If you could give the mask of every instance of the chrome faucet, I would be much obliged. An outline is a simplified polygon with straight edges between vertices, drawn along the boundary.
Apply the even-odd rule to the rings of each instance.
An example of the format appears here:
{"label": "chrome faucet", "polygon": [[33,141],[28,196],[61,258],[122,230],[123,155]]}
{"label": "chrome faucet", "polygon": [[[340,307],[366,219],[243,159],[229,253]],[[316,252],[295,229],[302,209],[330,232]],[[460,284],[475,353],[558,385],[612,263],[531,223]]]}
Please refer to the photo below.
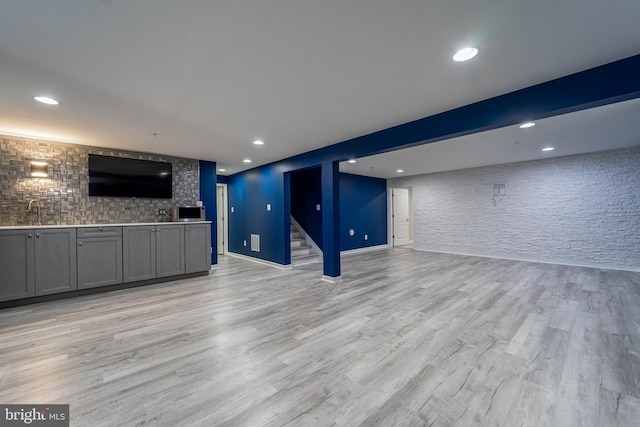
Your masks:
{"label": "chrome faucet", "polygon": [[26,211],[32,211],[32,205],[35,205],[36,209],[36,221],[35,225],[39,226],[42,225],[41,222],[41,206],[38,200],[34,199],[33,199],[29,201]]}

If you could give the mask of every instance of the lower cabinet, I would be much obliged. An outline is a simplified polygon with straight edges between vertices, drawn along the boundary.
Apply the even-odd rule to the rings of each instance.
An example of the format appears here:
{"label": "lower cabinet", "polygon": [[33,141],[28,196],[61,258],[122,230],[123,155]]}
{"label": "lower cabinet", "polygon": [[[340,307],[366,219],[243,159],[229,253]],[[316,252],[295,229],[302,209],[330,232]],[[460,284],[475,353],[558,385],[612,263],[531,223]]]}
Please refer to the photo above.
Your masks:
{"label": "lower cabinet", "polygon": [[184,239],[185,233],[183,224],[139,226],[124,227],[123,232],[123,282],[131,282],[178,275],[185,273],[185,258]]}
{"label": "lower cabinet", "polygon": [[77,234],[78,289],[85,289],[123,283],[122,235],[122,227],[90,227],[88,228],[78,228]]}
{"label": "lower cabinet", "polygon": [[5,301],[35,296],[35,259],[34,230],[4,230],[0,232],[0,301]]}
{"label": "lower cabinet", "polygon": [[66,227],[0,230],[0,302],[86,289],[208,271],[211,266],[211,225],[207,223],[185,224],[179,222],[159,225],[75,227],[71,228]]}
{"label": "lower cabinet", "polygon": [[186,273],[200,272],[209,270],[211,266],[211,224],[203,223],[205,224],[193,224],[185,225],[185,245],[186,267]]}
{"label": "lower cabinet", "polygon": [[77,290],[77,269],[76,246],[76,228],[57,228],[53,229],[35,229],[35,282],[36,296]]}
{"label": "lower cabinet", "polygon": [[76,228],[56,228],[52,229],[7,230],[0,231],[0,300],[4,301],[29,297],[38,296],[77,290],[76,237]]}

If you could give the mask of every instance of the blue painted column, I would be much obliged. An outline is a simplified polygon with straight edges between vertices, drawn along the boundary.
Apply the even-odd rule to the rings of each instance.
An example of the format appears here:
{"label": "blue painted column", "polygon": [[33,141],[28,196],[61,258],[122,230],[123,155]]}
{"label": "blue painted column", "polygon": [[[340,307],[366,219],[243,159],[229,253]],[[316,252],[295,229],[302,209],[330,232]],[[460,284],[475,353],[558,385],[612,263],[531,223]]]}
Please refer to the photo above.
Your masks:
{"label": "blue painted column", "polygon": [[200,199],[205,207],[205,220],[212,221],[211,228],[211,245],[212,243],[211,261],[212,265],[217,265],[217,195],[216,191],[217,177],[216,162],[205,161],[199,160],[199,166],[200,172],[199,177],[200,195]]}
{"label": "blue painted column", "polygon": [[337,282],[341,280],[340,261],[340,243],[339,204],[339,161],[325,161],[322,165],[322,225],[323,247],[323,279],[332,282]]}

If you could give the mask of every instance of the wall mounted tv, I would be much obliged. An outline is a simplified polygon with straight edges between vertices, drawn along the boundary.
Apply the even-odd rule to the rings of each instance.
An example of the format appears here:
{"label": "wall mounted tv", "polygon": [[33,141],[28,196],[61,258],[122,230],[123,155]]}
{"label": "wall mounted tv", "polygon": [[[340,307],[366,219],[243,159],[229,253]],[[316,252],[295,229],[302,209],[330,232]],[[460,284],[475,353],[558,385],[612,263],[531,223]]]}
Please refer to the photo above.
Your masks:
{"label": "wall mounted tv", "polygon": [[89,154],[89,196],[116,197],[165,198],[172,199],[172,163],[116,157]]}

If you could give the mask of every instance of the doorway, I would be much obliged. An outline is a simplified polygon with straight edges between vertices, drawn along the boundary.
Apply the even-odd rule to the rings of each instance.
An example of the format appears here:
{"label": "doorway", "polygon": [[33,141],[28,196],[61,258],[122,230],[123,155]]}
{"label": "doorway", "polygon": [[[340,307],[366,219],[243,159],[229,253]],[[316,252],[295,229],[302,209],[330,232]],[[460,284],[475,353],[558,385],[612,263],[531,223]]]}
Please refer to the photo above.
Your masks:
{"label": "doorway", "polygon": [[216,196],[217,218],[216,222],[217,226],[217,254],[223,255],[228,253],[228,231],[227,214],[228,210],[227,193],[227,184],[216,184]]}
{"label": "doorway", "polygon": [[411,188],[392,188],[392,210],[391,214],[392,224],[392,238],[393,246],[405,246],[413,243]]}

